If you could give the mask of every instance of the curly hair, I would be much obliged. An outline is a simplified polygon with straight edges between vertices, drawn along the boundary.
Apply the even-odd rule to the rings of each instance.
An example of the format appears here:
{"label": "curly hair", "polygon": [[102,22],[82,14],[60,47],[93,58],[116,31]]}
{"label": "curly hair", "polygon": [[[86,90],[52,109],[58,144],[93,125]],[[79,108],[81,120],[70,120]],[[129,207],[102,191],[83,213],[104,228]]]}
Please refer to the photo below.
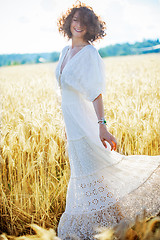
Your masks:
{"label": "curly hair", "polygon": [[82,26],[86,26],[87,30],[86,34],[84,36],[84,40],[91,43],[98,40],[98,39],[102,39],[106,34],[105,31],[106,27],[106,23],[105,22],[101,20],[100,16],[98,16],[94,13],[93,8],[84,4],[79,1],[70,8],[68,9],[66,13],[62,13],[62,16],[59,18],[58,19],[57,23],[59,32],[62,34],[63,34],[63,36],[68,38],[68,40],[72,38],[72,34],[70,30],[70,27],[72,19],[77,10],[78,12],[79,10],[80,22]]}

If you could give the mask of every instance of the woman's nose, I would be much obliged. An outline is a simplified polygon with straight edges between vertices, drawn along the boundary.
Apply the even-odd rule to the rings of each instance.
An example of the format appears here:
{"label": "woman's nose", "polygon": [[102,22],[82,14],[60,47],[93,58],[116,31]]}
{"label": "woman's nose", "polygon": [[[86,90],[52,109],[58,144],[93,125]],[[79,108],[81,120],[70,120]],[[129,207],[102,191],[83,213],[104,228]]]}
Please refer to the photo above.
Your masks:
{"label": "woman's nose", "polygon": [[81,27],[81,25],[80,21],[77,21],[77,26],[80,27]]}

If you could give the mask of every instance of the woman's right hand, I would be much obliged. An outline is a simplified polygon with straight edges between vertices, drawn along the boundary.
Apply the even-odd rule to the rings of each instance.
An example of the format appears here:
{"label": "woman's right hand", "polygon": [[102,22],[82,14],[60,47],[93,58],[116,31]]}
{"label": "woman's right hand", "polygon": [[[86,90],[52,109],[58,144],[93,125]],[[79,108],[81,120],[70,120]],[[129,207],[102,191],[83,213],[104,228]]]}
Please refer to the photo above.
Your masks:
{"label": "woman's right hand", "polygon": [[115,138],[112,134],[107,131],[106,125],[100,124],[99,127],[99,136],[101,141],[105,148],[107,148],[107,145],[105,141],[106,141],[110,144],[111,148],[111,152],[113,150],[115,151],[117,147],[117,142]]}

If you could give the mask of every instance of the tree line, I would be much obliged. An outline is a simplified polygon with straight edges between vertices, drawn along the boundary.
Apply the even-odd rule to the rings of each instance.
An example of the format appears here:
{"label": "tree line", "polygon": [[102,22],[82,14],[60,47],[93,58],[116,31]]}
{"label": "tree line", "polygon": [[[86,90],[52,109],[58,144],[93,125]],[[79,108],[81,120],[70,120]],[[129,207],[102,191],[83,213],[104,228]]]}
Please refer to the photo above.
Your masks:
{"label": "tree line", "polygon": [[[141,42],[136,42],[133,44],[128,43],[110,45],[99,49],[98,51],[102,58],[104,57],[130,55],[143,54],[155,52],[157,53],[160,52],[160,44],[159,39],[153,40],[147,40],[145,39]],[[28,54],[4,54],[0,55],[0,66],[27,64],[39,63],[46,62],[54,62],[58,61],[60,53],[58,52],[53,52],[51,53],[36,53]]]}

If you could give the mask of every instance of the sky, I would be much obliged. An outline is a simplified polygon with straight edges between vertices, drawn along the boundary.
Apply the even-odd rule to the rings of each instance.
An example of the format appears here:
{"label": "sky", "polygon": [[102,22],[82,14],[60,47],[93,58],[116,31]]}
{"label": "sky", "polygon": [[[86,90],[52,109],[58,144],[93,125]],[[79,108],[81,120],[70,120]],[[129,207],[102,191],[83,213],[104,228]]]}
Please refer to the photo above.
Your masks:
{"label": "sky", "polygon": [[[58,17],[74,4],[76,0],[0,0],[0,54],[21,53],[33,53],[61,51],[62,48],[66,45],[71,44],[71,40],[69,41],[62,36],[58,31],[57,22]],[[112,44],[129,42],[133,43],[137,41],[142,41],[145,39],[160,39],[160,0],[83,0],[84,3],[92,7],[94,12],[102,18],[106,23],[107,30],[106,31],[107,35],[95,44],[96,49]]]}

